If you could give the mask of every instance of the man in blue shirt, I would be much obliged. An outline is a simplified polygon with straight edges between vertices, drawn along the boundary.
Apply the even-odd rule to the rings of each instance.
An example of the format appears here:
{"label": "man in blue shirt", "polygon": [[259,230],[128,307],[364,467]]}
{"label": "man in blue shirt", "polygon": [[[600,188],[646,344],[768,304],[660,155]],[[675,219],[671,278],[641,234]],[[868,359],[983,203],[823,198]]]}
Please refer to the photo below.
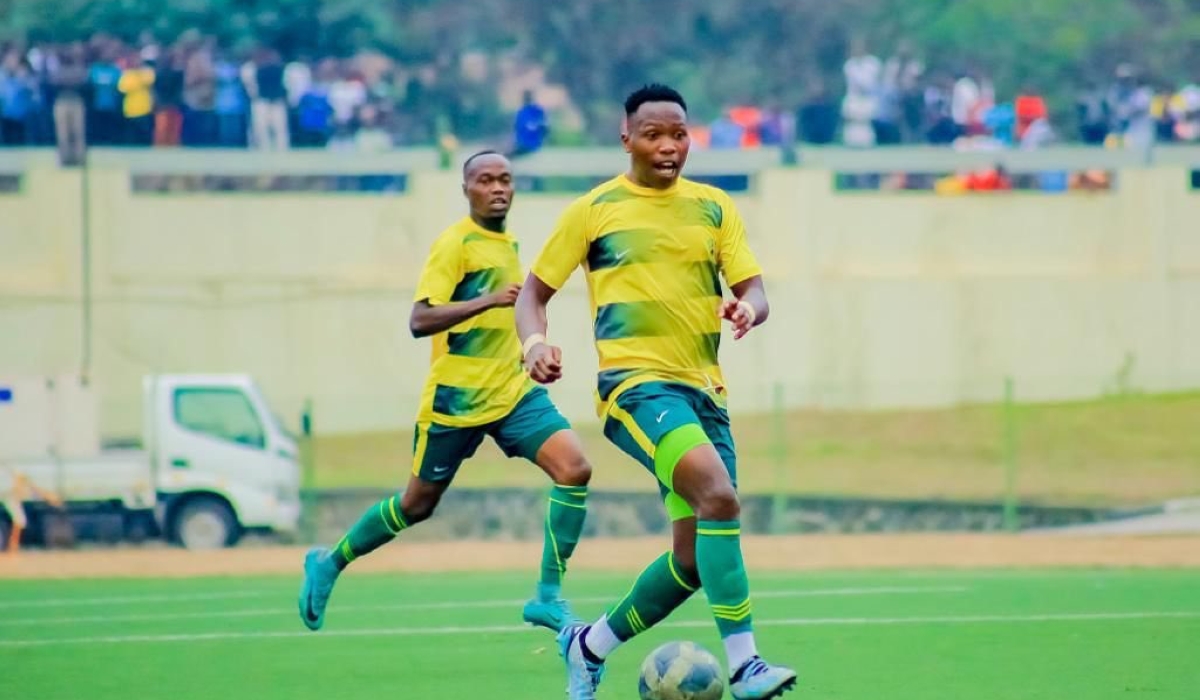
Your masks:
{"label": "man in blue shirt", "polygon": [[514,147],[513,156],[518,156],[535,152],[543,146],[549,130],[547,114],[543,108],[535,102],[532,91],[525,91],[523,99],[523,106],[516,114],[514,126]]}

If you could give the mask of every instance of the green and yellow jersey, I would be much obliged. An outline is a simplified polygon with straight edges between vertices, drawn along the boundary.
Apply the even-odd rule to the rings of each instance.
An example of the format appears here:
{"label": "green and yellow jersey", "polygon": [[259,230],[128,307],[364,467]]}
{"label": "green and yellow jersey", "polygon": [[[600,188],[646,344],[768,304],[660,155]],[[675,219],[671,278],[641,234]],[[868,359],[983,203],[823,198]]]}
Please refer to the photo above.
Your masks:
{"label": "green and yellow jersey", "polygon": [[717,316],[722,298],[720,275],[731,287],[762,272],[747,243],[744,224],[730,197],[719,189],[680,178],[669,190],[640,187],[623,175],[610,180],[569,205],[533,265],[532,272],[546,284],[559,290],[579,265],[585,268],[594,322],[594,336],[600,362],[596,393],[597,410],[601,416],[621,392],[648,381],[674,381],[706,390],[723,401],[725,390],[718,359],[722,320]]}
{"label": "green and yellow jersey", "polygon": [[[417,420],[453,427],[468,427],[486,424],[504,417],[534,385],[523,369],[513,307],[490,309],[432,337],[431,369],[422,394]],[[419,281],[414,301],[426,300],[432,305],[469,301],[523,281],[516,239],[509,234],[487,231],[467,217],[442,232],[433,244]]]}

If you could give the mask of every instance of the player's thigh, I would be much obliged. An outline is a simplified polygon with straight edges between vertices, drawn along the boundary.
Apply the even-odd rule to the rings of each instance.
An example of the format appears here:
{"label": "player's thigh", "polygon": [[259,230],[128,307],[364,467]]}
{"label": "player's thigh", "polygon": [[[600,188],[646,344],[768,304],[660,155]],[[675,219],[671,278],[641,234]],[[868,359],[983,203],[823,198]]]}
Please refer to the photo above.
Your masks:
{"label": "player's thigh", "polygon": [[539,464],[539,454],[554,435],[563,431],[570,431],[571,425],[553,403],[544,387],[536,386],[528,391],[507,415],[489,426],[488,431],[505,455],[509,457],[520,457]]}
{"label": "player's thigh", "polygon": [[737,461],[736,448],[731,428],[730,417],[727,410],[718,406],[707,397],[703,397],[703,403],[696,407],[696,411],[701,421],[701,426],[720,457],[731,482],[736,489],[738,481],[737,474]]}
{"label": "player's thigh", "polygon": [[420,421],[416,426],[414,438],[412,475],[427,482],[447,484],[452,481],[463,462],[473,456],[486,434],[486,429],[482,427],[455,427]]}
{"label": "player's thigh", "polygon": [[682,455],[694,447],[708,442],[701,419],[696,413],[686,388],[664,383],[652,382],[636,386],[623,392],[610,408],[605,423],[605,435],[614,444],[635,459],[654,475],[658,481],[668,515],[673,521],[695,516],[686,501],[673,489],[673,469]]}

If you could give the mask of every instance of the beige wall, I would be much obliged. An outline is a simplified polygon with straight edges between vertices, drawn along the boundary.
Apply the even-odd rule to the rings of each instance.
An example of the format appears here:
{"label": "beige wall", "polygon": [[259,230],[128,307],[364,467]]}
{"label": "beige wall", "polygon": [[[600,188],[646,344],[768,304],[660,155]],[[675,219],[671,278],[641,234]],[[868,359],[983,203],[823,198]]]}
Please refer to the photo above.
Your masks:
{"label": "beige wall", "polygon": [[[773,383],[782,381],[792,404],[865,407],[934,406],[996,398],[1008,374],[1025,398],[1054,399],[1096,395],[1132,356],[1131,383],[1145,390],[1200,387],[1200,194],[1189,191],[1183,167],[1122,170],[1117,192],[1099,194],[1043,195],[1031,193],[943,198],[919,193],[834,193],[827,169],[771,169],[760,172],[753,195],[737,198],[766,271],[774,310],[770,324],[736,345],[728,337],[722,351],[737,410],[767,408]],[[410,422],[426,368],[429,343],[407,337],[406,319],[415,278],[432,236],[464,212],[456,173],[413,172],[407,193],[392,197],[345,195],[134,195],[120,165],[97,165],[90,171],[90,227],[94,300],[93,376],[100,392],[103,430],[110,434],[138,430],[140,376],[146,372],[224,371],[253,373],[290,424],[307,395],[316,400],[318,429],[334,431],[392,428]],[[0,197],[0,375],[73,371],[81,361],[81,174],[43,166],[29,170],[21,195]],[[554,395],[571,418],[590,421],[594,360],[581,273],[552,306],[551,333],[563,346],[569,373]],[[529,263],[569,196],[520,194],[511,223]]]}

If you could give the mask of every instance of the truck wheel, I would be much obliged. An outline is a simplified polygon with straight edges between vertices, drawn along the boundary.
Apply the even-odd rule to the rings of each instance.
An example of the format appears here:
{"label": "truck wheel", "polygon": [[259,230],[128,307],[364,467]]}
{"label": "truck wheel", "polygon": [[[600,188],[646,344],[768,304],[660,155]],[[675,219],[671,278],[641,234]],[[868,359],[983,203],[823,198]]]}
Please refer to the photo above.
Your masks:
{"label": "truck wheel", "polygon": [[151,532],[151,524],[146,516],[138,515],[133,515],[126,518],[124,536],[126,540],[134,544],[140,544],[149,539]]}
{"label": "truck wheel", "polygon": [[176,517],[174,529],[177,541],[185,548],[191,550],[215,549],[234,545],[238,537],[238,525],[232,512],[226,504],[215,499],[205,498],[192,501],[184,505]]}

